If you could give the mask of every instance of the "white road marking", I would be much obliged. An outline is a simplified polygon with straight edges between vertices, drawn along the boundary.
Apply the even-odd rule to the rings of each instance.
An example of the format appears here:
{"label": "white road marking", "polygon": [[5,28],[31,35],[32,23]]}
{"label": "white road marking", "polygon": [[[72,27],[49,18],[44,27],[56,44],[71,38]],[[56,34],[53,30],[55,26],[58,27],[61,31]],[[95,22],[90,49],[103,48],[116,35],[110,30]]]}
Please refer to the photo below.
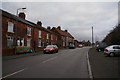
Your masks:
{"label": "white road marking", "polygon": [[89,59],[88,52],[87,53],[87,62],[88,68],[89,78],[91,78],[93,80],[93,77],[91,67]]}
{"label": "white road marking", "polygon": [[58,57],[56,56],[54,57],[49,59],[42,62],[43,63],[50,61]]}
{"label": "white road marking", "polygon": [[22,69],[20,70],[10,74],[3,77],[1,78],[6,78],[10,76],[14,75],[21,72],[25,70],[26,69]]}

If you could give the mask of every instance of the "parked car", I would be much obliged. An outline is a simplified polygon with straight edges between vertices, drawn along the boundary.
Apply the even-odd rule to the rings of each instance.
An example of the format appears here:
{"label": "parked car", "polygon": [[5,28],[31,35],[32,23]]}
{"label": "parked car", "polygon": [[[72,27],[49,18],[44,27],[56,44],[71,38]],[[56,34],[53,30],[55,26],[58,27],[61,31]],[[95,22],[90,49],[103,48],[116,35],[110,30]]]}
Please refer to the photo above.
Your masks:
{"label": "parked car", "polygon": [[44,47],[43,53],[57,53],[58,51],[58,47],[55,45],[48,45],[45,49]]}
{"label": "parked car", "polygon": [[120,45],[113,45],[106,47],[104,51],[104,54],[107,56],[113,56],[120,55]]}
{"label": "parked car", "polygon": [[75,49],[75,46],[73,45],[69,45],[69,49]]}
{"label": "parked car", "polygon": [[81,44],[80,43],[79,48],[82,48],[84,46]]}
{"label": "parked car", "polygon": [[97,46],[96,50],[99,51],[97,52],[104,51],[104,49],[108,46],[105,44],[101,44],[97,45]]}

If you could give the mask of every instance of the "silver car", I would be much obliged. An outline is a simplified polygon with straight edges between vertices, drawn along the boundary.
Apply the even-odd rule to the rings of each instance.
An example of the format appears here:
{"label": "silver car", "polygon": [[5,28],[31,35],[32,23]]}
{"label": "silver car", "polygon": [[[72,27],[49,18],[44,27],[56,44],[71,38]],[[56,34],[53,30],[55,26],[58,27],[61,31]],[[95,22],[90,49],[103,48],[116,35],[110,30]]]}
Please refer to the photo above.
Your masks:
{"label": "silver car", "polygon": [[104,54],[107,56],[113,56],[120,55],[120,45],[113,45],[106,47],[104,51]]}

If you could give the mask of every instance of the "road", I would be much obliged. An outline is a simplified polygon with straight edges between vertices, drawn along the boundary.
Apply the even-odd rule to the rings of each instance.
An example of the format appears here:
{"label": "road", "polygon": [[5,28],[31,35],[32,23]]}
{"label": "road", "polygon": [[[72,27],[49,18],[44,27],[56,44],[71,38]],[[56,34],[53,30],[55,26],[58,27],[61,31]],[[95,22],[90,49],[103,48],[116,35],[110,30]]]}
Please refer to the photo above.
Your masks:
{"label": "road", "polygon": [[4,61],[3,62],[3,78],[89,78],[88,71],[87,60],[86,56],[89,49],[89,47],[85,47],[83,48],[69,49],[61,50],[57,53],[53,54],[46,54],[34,56],[25,57],[17,59],[10,60]]}

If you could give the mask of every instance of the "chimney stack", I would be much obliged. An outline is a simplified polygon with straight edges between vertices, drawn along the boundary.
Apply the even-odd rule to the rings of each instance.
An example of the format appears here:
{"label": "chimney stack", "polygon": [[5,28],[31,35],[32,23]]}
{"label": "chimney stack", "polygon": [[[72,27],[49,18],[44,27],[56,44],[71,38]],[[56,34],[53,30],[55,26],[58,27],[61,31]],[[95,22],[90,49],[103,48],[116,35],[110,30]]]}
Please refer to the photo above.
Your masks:
{"label": "chimney stack", "polygon": [[65,30],[65,32],[68,32],[68,30]]}
{"label": "chimney stack", "polygon": [[60,30],[61,30],[61,27],[60,26],[56,27]]}
{"label": "chimney stack", "polygon": [[49,30],[51,30],[51,27],[49,26],[46,28]]}
{"label": "chimney stack", "polygon": [[42,23],[43,22],[39,21],[37,23],[38,26],[42,27]]}
{"label": "chimney stack", "polygon": [[25,13],[21,12],[20,14],[19,12],[19,17],[25,19],[26,16]]}

